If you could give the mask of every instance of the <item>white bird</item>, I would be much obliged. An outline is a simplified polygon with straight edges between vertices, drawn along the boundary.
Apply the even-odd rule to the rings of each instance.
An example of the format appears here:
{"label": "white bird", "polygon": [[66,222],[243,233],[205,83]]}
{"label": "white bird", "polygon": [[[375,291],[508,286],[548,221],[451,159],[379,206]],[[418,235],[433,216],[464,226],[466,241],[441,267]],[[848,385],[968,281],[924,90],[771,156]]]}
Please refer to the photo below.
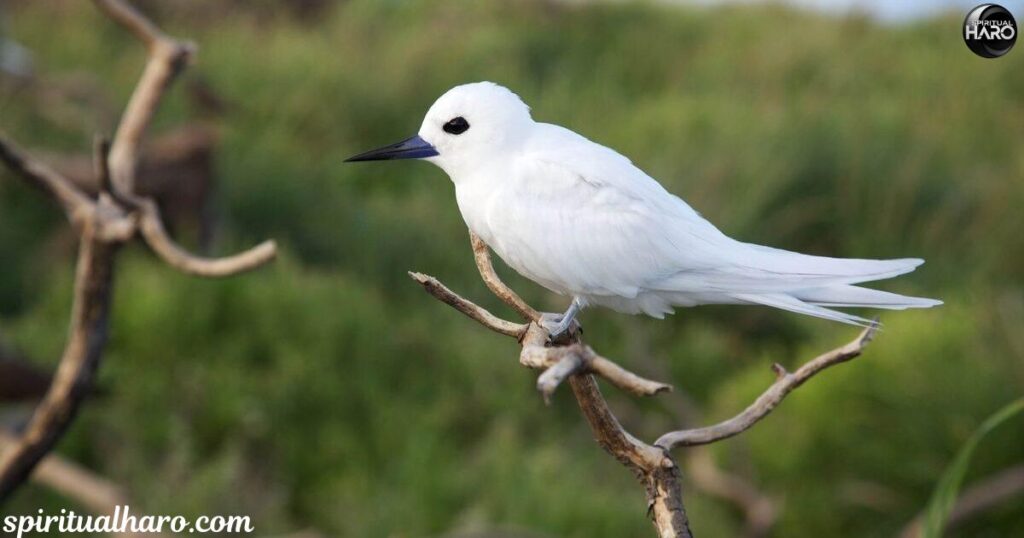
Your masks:
{"label": "white bird", "polygon": [[889,278],[912,271],[924,260],[913,258],[885,260],[834,258],[808,255],[733,240],[620,154],[563,127],[534,121],[526,104],[512,91],[489,81],[456,86],[440,97],[430,108],[416,137],[351,157],[348,161],[422,158],[442,168],[454,183],[458,205],[468,228],[479,236],[514,270],[551,291],[573,298],[564,315],[547,314],[542,322],[554,339],[566,331],[581,308],[595,304],[628,314],[643,313],[660,319],[674,307],[707,304],[758,304],[854,325],[868,325],[871,320],[835,310],[831,307],[871,307],[896,310],[937,306],[942,302],[854,286],[859,283]]}

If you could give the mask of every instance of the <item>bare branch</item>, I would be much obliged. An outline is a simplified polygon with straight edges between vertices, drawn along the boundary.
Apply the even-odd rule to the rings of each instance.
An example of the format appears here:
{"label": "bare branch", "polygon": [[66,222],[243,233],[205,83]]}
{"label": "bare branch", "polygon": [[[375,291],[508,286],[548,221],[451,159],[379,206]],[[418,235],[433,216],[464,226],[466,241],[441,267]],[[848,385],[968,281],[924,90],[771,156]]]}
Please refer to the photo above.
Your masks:
{"label": "bare branch", "polygon": [[539,321],[540,313],[527,304],[519,295],[506,285],[497,275],[493,266],[488,247],[484,241],[470,230],[470,238],[476,264],[482,278],[487,286],[495,295],[512,308],[524,319],[528,321]]}
{"label": "bare branch", "polygon": [[[40,464],[34,477],[35,481],[42,483],[79,502],[88,509],[98,513],[109,513],[115,506],[127,504],[123,494],[117,486],[95,476],[79,466],[53,455],[48,455]],[[11,447],[18,443],[17,437],[0,430],[0,449]]]}
{"label": "bare branch", "polygon": [[593,432],[595,439],[602,448],[635,473],[645,488],[648,500],[648,512],[661,538],[693,538],[688,519],[682,500],[682,478],[677,465],[668,452],[639,441],[625,430],[608,407],[593,377],[585,374],[570,377],[570,384],[578,404]]}
{"label": "bare branch", "polygon": [[748,429],[766,416],[793,390],[818,373],[829,367],[848,361],[860,355],[864,348],[872,339],[877,329],[877,323],[866,329],[853,341],[841,347],[828,352],[806,363],[793,373],[788,373],[778,365],[772,365],[778,376],[777,381],[743,412],[730,419],[709,427],[671,432],[660,437],[654,444],[669,450],[682,446],[692,446],[712,443],[738,434]]}
{"label": "bare branch", "polygon": [[[77,464],[50,453],[41,460],[32,477],[33,481],[75,501],[88,510],[101,515],[115,515],[123,507],[127,507],[132,505],[121,487]],[[0,430],[0,450],[17,443],[17,438],[8,433]],[[118,535],[129,537],[143,537],[142,533],[126,532]],[[155,536],[164,536],[162,533]]]}
{"label": "bare branch", "polygon": [[188,252],[171,239],[163,224],[156,203],[136,197],[136,172],[142,139],[164,94],[196,49],[193,44],[176,40],[160,31],[155,25],[133,8],[120,0],[94,0],[97,6],[112,19],[134,33],[148,48],[149,60],[122,117],[106,160],[115,196],[127,205],[136,206],[141,212],[140,232],[154,252],[170,265],[186,273],[207,277],[224,277],[254,269],[272,260],[276,255],[276,243],[267,241],[245,252],[229,257],[217,259],[198,257]]}
{"label": "bare branch", "polygon": [[112,19],[130,31],[147,46],[149,58],[143,73],[129,101],[116,132],[110,152],[109,163],[113,184],[123,194],[135,193],[135,173],[142,139],[164,93],[196,50],[195,44],[175,40],[163,33],[150,21],[129,5],[119,0],[93,0],[97,7]]}
{"label": "bare branch", "polygon": [[186,273],[206,277],[221,277],[230,276],[255,269],[273,260],[276,255],[276,244],[273,240],[264,242],[249,250],[230,257],[218,258],[206,258],[193,255],[177,245],[164,228],[157,205],[152,200],[144,199],[139,201],[141,210],[140,231],[146,242],[157,255],[168,264]]}
{"label": "bare branch", "polygon": [[118,245],[97,238],[94,223],[87,221],[83,229],[75,281],[74,299],[68,340],[57,371],[46,395],[35,411],[26,429],[18,440],[0,455],[0,502],[7,498],[27,477],[34,467],[53,447],[72,421],[81,402],[91,386],[92,378],[100,360],[107,337],[113,273],[114,257]]}
{"label": "bare branch", "polygon": [[111,19],[124,27],[132,33],[149,48],[154,47],[157,42],[170,39],[162,31],[132,6],[119,0],[93,0],[97,7]]}
{"label": "bare branch", "polygon": [[426,291],[439,300],[451,306],[460,312],[493,331],[520,339],[526,332],[528,325],[516,323],[499,318],[483,308],[463,298],[446,287],[435,278],[421,273],[409,272],[410,277],[422,286]]}
{"label": "bare branch", "polygon": [[7,166],[59,202],[81,235],[69,336],[57,371],[44,398],[33,414],[23,433],[0,454],[0,503],[9,496],[27,477],[67,430],[91,384],[107,339],[114,262],[119,246],[140,232],[151,248],[169,264],[188,273],[211,277],[231,275],[260,266],[274,258],[276,248],[274,242],[266,242],[246,252],[229,258],[209,259],[193,256],[177,245],[166,233],[156,203],[134,193],[135,172],[141,140],[165,91],[192,53],[195,47],[168,37],[135,10],[120,0],[94,0],[100,9],[131,31],[147,45],[151,57],[131,98],[111,146],[98,138],[94,148],[96,180],[101,189],[95,201],[58,173],[30,158],[0,133],[0,158]]}
{"label": "bare branch", "polygon": [[[682,455],[680,463],[697,489],[733,504],[743,512],[746,522],[743,538],[763,538],[769,535],[780,514],[782,501],[762,491],[750,480],[719,465],[715,460],[710,450],[710,444],[691,448]],[[684,426],[700,423],[699,417],[703,414],[698,405],[682,391],[674,391],[661,400],[672,421]],[[632,335],[636,356],[646,368],[663,377],[668,377],[664,361],[657,360],[646,351],[646,332],[642,330],[633,330]]]}
{"label": "bare branch", "polygon": [[589,370],[593,373],[608,380],[618,387],[640,396],[652,396],[664,392],[672,391],[672,385],[646,379],[631,372],[614,362],[593,352],[591,348],[587,346],[585,356],[589,357]]}
{"label": "bare branch", "polygon": [[77,226],[84,216],[82,213],[91,209],[94,202],[91,198],[80,190],[71,182],[46,165],[33,159],[9,139],[4,133],[0,132],[0,158],[6,166],[31,184],[39,188],[61,205],[69,220]]}
{"label": "bare branch", "polygon": [[[653,446],[638,440],[624,429],[609,409],[592,374],[601,375],[619,388],[638,395],[651,395],[671,390],[671,386],[643,378],[602,357],[580,341],[580,331],[575,330],[557,342],[551,342],[549,333],[538,324],[539,314],[503,283],[494,271],[487,245],[471,231],[471,240],[478,269],[489,289],[531,323],[525,326],[502,320],[453,292],[432,277],[416,273],[409,274],[433,296],[494,331],[518,337],[522,346],[520,364],[542,371],[536,384],[546,402],[561,383],[568,379],[578,403],[599,445],[634,472],[646,489],[650,517],[661,537],[692,537],[682,498],[681,475],[679,468],[669,452],[674,447],[706,444],[735,435],[749,428],[776,407],[788,393],[824,369],[857,357],[874,335],[877,323],[863,332],[855,341],[812,360],[791,374],[778,364],[772,365],[778,379],[756,402],[738,416],[714,426],[665,434]],[[729,476],[713,476],[714,487],[723,486],[719,494],[735,499],[746,510],[750,535],[759,536],[767,532],[776,518],[776,504],[739,479]]]}
{"label": "bare branch", "polygon": [[538,379],[537,387],[547,403],[552,394],[563,381],[578,373],[592,373],[603,377],[617,387],[639,396],[651,396],[661,392],[672,390],[670,385],[646,379],[631,372],[611,361],[595,353],[590,347],[578,342],[565,346],[547,347],[547,331],[532,322],[522,341],[523,348],[520,357],[520,363],[530,368],[544,370]]}
{"label": "bare branch", "polygon": [[[641,395],[648,395],[671,389],[668,385],[644,379],[601,357],[579,341],[579,332],[572,333],[567,345],[547,346],[548,332],[535,323],[523,325],[501,320],[480,307],[456,294],[432,277],[416,273],[409,273],[430,294],[494,331],[519,338],[522,346],[520,362],[528,367],[543,370],[536,383],[546,402],[561,382],[568,379],[577,400],[599,444],[635,473],[645,487],[650,515],[661,537],[692,538],[681,496],[681,476],[677,465],[668,453],[660,448],[643,443],[624,430],[609,409],[591,373],[602,375],[619,388]],[[478,260],[484,259],[486,263],[480,266],[482,271],[491,266],[484,246],[483,256],[478,252]],[[492,281],[499,290],[508,288],[492,273]],[[511,292],[504,297],[519,297]]]}

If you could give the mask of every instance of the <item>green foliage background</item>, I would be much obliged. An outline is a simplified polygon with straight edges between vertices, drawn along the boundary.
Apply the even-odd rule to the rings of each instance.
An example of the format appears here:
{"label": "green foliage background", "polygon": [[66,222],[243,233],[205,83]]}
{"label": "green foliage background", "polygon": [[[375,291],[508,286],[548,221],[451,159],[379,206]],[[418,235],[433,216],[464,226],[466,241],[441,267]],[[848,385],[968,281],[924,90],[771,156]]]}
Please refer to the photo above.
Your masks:
{"label": "green foliage background", "polygon": [[[342,165],[343,157],[413,134],[430,102],[455,83],[491,79],[519,92],[539,120],[562,124],[624,153],[736,238],[795,250],[850,257],[921,256],[928,264],[883,288],[947,301],[937,310],[885,314],[886,328],[863,358],[828,372],[803,388],[753,431],[713,448],[718,463],[785,501],[775,537],[891,536],[923,508],[942,471],[982,419],[1024,390],[1024,50],[994,61],[977,58],[963,46],[955,17],[892,27],[855,17],[838,19],[775,7],[736,7],[715,12],[634,4],[573,6],[540,2],[346,2],[311,21],[298,21],[270,3],[238,4],[209,15],[163,7],[161,25],[200,44],[197,71],[229,102],[218,163],[227,236],[217,249],[226,252],[269,236],[283,244],[283,259],[257,273],[218,282],[179,275],[134,246],[121,261],[111,343],[98,379],[105,393],[88,404],[59,450],[129,489],[133,511],[160,514],[250,513],[262,535],[312,528],[337,536],[432,536],[510,528],[539,536],[650,536],[642,494],[633,477],[598,449],[566,392],[546,408],[533,390],[534,376],[516,365],[516,344],[481,329],[422,293],[405,271],[425,271],[506,316],[478,279],[448,179],[426,163]],[[790,366],[855,336],[849,327],[753,307],[702,307],[659,321],[588,310],[583,318],[594,346],[645,373],[661,367],[671,382],[704,409],[708,421],[736,413],[770,382],[773,360]],[[0,331],[43,364],[54,365],[67,321],[72,257],[46,240],[66,225],[55,208],[3,171],[0,175]],[[22,2],[9,15],[10,34],[33,51],[45,76],[91,71],[114,103],[123,103],[141,69],[143,50],[85,2]],[[93,133],[113,127],[100,119],[73,128],[50,121],[33,93],[7,89],[0,106],[0,128],[31,148],[87,151]],[[1024,460],[1024,431],[1018,420],[984,440],[966,483]],[[737,536],[743,519],[734,507],[689,486],[686,499],[699,536]],[[640,401],[608,392],[627,426],[649,440],[676,423],[661,401]],[[1005,504],[953,532],[978,538],[1024,535],[1024,509],[1019,501]],[[69,505],[38,487],[27,487],[3,512],[27,513]],[[177,125],[190,115],[184,98],[175,91],[160,114],[157,130]],[[533,303],[559,310],[565,302],[500,268]]]}

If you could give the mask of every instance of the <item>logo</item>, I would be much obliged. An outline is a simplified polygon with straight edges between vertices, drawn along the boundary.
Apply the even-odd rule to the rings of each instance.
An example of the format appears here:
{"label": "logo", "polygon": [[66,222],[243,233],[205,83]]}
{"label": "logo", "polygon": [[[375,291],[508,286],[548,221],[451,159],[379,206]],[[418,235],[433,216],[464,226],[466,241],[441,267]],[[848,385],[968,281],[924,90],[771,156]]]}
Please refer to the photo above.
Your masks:
{"label": "logo", "polygon": [[966,45],[976,54],[985,58],[996,58],[1004,55],[1012,49],[1017,39],[1017,27],[1015,19],[1007,9],[995,4],[981,4],[970,11],[964,21],[963,34]]}

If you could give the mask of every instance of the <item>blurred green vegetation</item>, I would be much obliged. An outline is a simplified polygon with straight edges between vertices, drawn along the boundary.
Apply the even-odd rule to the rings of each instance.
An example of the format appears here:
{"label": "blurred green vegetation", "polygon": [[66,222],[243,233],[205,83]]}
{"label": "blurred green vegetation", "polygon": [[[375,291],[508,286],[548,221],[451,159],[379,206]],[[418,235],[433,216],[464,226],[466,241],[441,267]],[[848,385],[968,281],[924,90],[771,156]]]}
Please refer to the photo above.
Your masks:
{"label": "blurred green vegetation", "polygon": [[[546,408],[533,390],[534,376],[516,365],[516,344],[485,331],[422,293],[405,271],[424,270],[499,313],[508,314],[478,280],[448,179],[426,163],[342,165],[343,157],[413,134],[431,101],[456,83],[491,79],[518,91],[540,120],[562,124],[621,151],[736,238],[812,253],[861,257],[923,256],[929,263],[882,288],[946,300],[940,309],[885,314],[886,327],[863,358],[825,373],[799,391],[757,429],[713,448],[718,463],[786,502],[774,536],[891,536],[924,507],[942,471],[982,419],[1024,391],[1024,50],[997,60],[979,59],[964,47],[953,18],[890,27],[861,18],[836,19],[771,6],[702,10],[641,5],[569,6],[544,2],[346,2],[303,23],[268,2],[208,16],[164,6],[160,24],[202,46],[194,68],[229,102],[218,161],[226,252],[269,236],[284,244],[282,260],[255,273],[219,282],[181,276],[134,247],[121,261],[111,343],[98,379],[106,394],[88,404],[58,451],[128,488],[135,512],[187,514],[252,513],[259,535],[313,528],[337,536],[428,536],[500,528],[571,537],[651,535],[640,486],[598,448],[566,392]],[[666,368],[671,382],[718,420],[739,411],[770,382],[773,360],[790,366],[853,337],[852,328],[762,308],[702,306],[661,322],[590,310],[582,317],[595,347],[644,373],[646,354]],[[71,255],[47,239],[66,225],[56,209],[2,170],[0,181],[0,331],[41,363],[53,365],[61,348],[70,295]],[[90,71],[114,103],[123,103],[142,68],[143,49],[85,2],[22,2],[9,14],[11,35],[33,51],[43,77]],[[34,93],[7,88],[0,98],[0,127],[29,147],[87,151],[93,133],[113,128],[101,119],[71,128],[44,115]],[[1024,460],[1024,431],[1019,421],[993,433],[978,450],[966,484]],[[734,537],[744,525],[736,508],[689,485],[686,498],[696,534]],[[607,391],[629,428],[649,440],[676,424],[663,401],[636,401]],[[1019,501],[1005,504],[953,530],[960,537],[1024,536],[1024,509]],[[68,504],[31,485],[4,512],[27,513]],[[181,92],[174,92],[160,114],[157,131],[180,124],[190,113]],[[503,270],[528,300],[553,311],[565,302]]]}

